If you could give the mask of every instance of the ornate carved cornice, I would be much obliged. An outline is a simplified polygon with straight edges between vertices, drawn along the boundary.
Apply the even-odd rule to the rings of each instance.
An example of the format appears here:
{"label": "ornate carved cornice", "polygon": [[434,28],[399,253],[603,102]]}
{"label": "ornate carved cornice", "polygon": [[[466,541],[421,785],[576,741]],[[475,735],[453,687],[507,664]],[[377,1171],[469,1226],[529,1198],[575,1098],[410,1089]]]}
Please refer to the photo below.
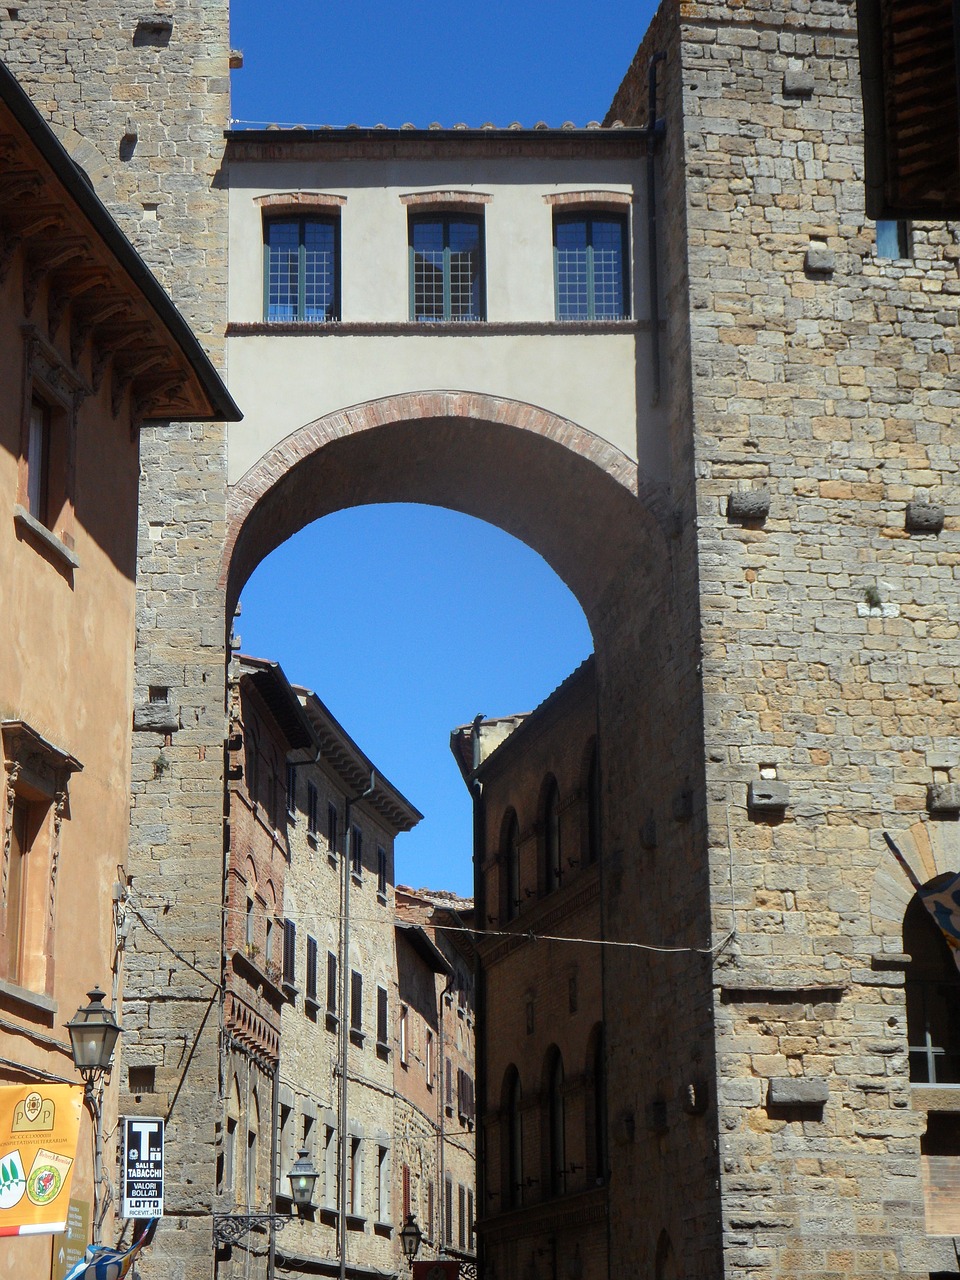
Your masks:
{"label": "ornate carved cornice", "polygon": [[[38,319],[52,342],[60,332],[66,316],[70,317],[69,355],[60,357],[78,373],[85,353],[96,363],[95,344],[114,349],[124,341],[113,327],[101,337],[97,329],[107,318],[124,314],[142,327],[133,340],[140,349],[148,347],[160,353],[168,376],[162,380],[152,376],[149,388],[138,387],[138,378],[154,370],[155,360],[128,372],[132,400],[141,416],[159,419],[237,419],[239,415],[226,390],[187,325],[15,82],[3,71],[0,82],[0,283],[21,254],[24,315],[28,317],[42,304],[45,285],[47,314]],[[90,307],[91,293],[99,306]]]}

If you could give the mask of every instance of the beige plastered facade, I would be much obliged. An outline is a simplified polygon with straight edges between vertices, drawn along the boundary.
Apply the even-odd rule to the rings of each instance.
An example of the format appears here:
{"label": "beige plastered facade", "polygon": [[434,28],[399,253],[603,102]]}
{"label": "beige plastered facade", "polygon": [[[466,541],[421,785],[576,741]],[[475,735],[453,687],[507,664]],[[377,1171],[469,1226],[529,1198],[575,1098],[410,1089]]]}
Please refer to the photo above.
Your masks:
{"label": "beige plastered facade", "polygon": [[[493,155],[480,163],[458,150],[456,133],[435,134],[435,158],[417,159],[414,143],[400,142],[413,158],[379,159],[375,140],[368,159],[361,143],[354,158],[325,160],[323,150],[288,132],[270,135],[276,159],[247,159],[257,148],[237,134],[229,145],[230,231],[227,367],[232,390],[244,406],[245,420],[230,431],[229,474],[233,484],[287,435],[309,422],[361,402],[430,389],[462,389],[533,405],[576,422],[635,460],[639,451],[650,474],[662,474],[664,465],[649,368],[649,307],[644,188],[639,181],[641,146],[634,142],[635,158],[605,158],[602,153],[607,137],[580,131],[600,154],[570,158],[556,152],[575,148],[564,134],[521,158]],[[311,333],[279,332],[275,325],[249,332],[264,321],[264,217],[281,211],[288,196],[291,208],[309,214],[304,198],[328,198],[340,222],[341,322]],[[611,207],[628,215],[630,242],[630,321],[620,324],[566,325],[555,322],[553,211],[577,207],[553,201],[587,194],[587,208]],[[465,209],[484,218],[486,321],[480,325],[419,325],[410,321],[408,211]],[[297,159],[305,149],[321,158]]]}

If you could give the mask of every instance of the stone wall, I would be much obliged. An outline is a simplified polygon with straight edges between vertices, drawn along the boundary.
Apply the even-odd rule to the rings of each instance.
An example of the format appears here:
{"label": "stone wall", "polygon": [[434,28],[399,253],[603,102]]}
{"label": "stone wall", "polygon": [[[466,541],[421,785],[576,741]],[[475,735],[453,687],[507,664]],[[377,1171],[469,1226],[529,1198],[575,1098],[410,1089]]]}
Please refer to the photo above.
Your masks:
{"label": "stone wall", "polygon": [[[922,1092],[908,1083],[899,914],[907,897],[885,888],[900,875],[881,839],[884,828],[900,840],[921,876],[958,868],[951,826],[926,815],[926,786],[957,767],[957,598],[955,534],[956,412],[957,228],[915,225],[910,260],[878,259],[873,225],[864,218],[863,137],[855,14],[847,4],[775,4],[671,6],[683,38],[663,72],[682,92],[694,463],[704,696],[704,755],[715,940],[728,931],[734,900],[736,937],[716,958],[715,984],[726,1274],[747,1276],[918,1275],[958,1269],[952,1246],[925,1238],[918,1138],[924,1127]],[[910,530],[907,509],[914,501],[943,507],[945,530]],[[625,119],[644,108],[637,67],[612,108]],[[747,805],[751,783],[756,797],[781,787],[782,810]]]}
{"label": "stone wall", "polygon": [[[144,1277],[195,1280],[212,1275],[211,1212],[215,1176],[213,1099],[219,1095],[216,995],[220,974],[225,663],[222,596],[217,584],[224,533],[225,441],[220,424],[175,425],[142,430],[138,632],[131,844],[127,861],[135,903],[163,940],[137,923],[128,941],[123,1021],[127,1051],[120,1068],[124,1087],[129,1066],[155,1066],[158,1093],[134,1097],[121,1091],[120,1111],[168,1115],[169,1216],[140,1267]],[[216,179],[229,112],[228,0],[184,0],[156,11],[117,0],[94,0],[75,10],[44,0],[2,9],[0,51],[216,360],[220,360],[225,319],[226,206]],[[150,704],[150,688],[167,709]]]}

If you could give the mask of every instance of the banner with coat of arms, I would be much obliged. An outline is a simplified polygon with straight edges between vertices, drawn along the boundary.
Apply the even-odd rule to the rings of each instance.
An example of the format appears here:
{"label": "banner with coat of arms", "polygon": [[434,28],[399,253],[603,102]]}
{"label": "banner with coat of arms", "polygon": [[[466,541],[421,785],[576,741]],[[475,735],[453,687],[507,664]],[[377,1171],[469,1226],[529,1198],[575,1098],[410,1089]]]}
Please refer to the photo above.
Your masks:
{"label": "banner with coat of arms", "polygon": [[82,1086],[50,1083],[19,1086],[0,1086],[0,1237],[30,1234],[62,1233],[66,1228],[83,1102]]}

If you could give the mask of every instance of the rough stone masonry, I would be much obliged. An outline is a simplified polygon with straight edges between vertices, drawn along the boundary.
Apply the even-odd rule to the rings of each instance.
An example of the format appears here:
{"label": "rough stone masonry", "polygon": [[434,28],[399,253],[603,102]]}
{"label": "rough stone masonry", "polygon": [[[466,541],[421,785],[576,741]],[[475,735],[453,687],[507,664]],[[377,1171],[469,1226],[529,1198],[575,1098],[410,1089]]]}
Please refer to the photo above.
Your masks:
{"label": "rough stone masonry", "polygon": [[[634,563],[594,610],[604,767],[605,925],[611,937],[717,947],[716,953],[612,959],[609,989],[637,994],[606,1009],[617,1104],[610,1112],[612,1270],[652,1274],[666,1233],[679,1275],[701,1277],[921,1276],[959,1270],[950,1240],[926,1237],[919,1147],[929,1104],[908,1080],[900,931],[909,893],[881,840],[885,828],[899,839],[923,879],[960,867],[956,822],[927,811],[928,785],[953,785],[960,762],[958,734],[957,227],[916,224],[910,260],[881,261],[863,208],[863,131],[855,8],[838,0],[687,4],[666,0],[612,107],[610,121],[645,122],[650,55],[660,52],[658,157],[665,378],[671,408],[669,505],[676,519],[649,564]],[[142,1272],[182,1280],[212,1275],[209,1214],[216,1204],[217,1038],[222,853],[225,617],[219,581],[226,495],[224,430],[216,425],[144,433],[137,705],[167,703],[166,713],[140,711],[129,866],[137,901],[191,969],[144,930],[137,933],[126,974],[125,1065],[156,1065],[158,1095],[120,1105],[171,1114],[171,1218]],[[228,4],[187,0],[149,10],[93,0],[79,15],[39,1],[0,11],[0,47],[216,357],[224,328],[225,206],[216,178],[228,110]],[[916,506],[941,508],[944,523],[908,517]],[[710,1094],[705,1111],[684,1107],[697,1088]],[[956,1106],[942,1089],[935,1107]]]}

